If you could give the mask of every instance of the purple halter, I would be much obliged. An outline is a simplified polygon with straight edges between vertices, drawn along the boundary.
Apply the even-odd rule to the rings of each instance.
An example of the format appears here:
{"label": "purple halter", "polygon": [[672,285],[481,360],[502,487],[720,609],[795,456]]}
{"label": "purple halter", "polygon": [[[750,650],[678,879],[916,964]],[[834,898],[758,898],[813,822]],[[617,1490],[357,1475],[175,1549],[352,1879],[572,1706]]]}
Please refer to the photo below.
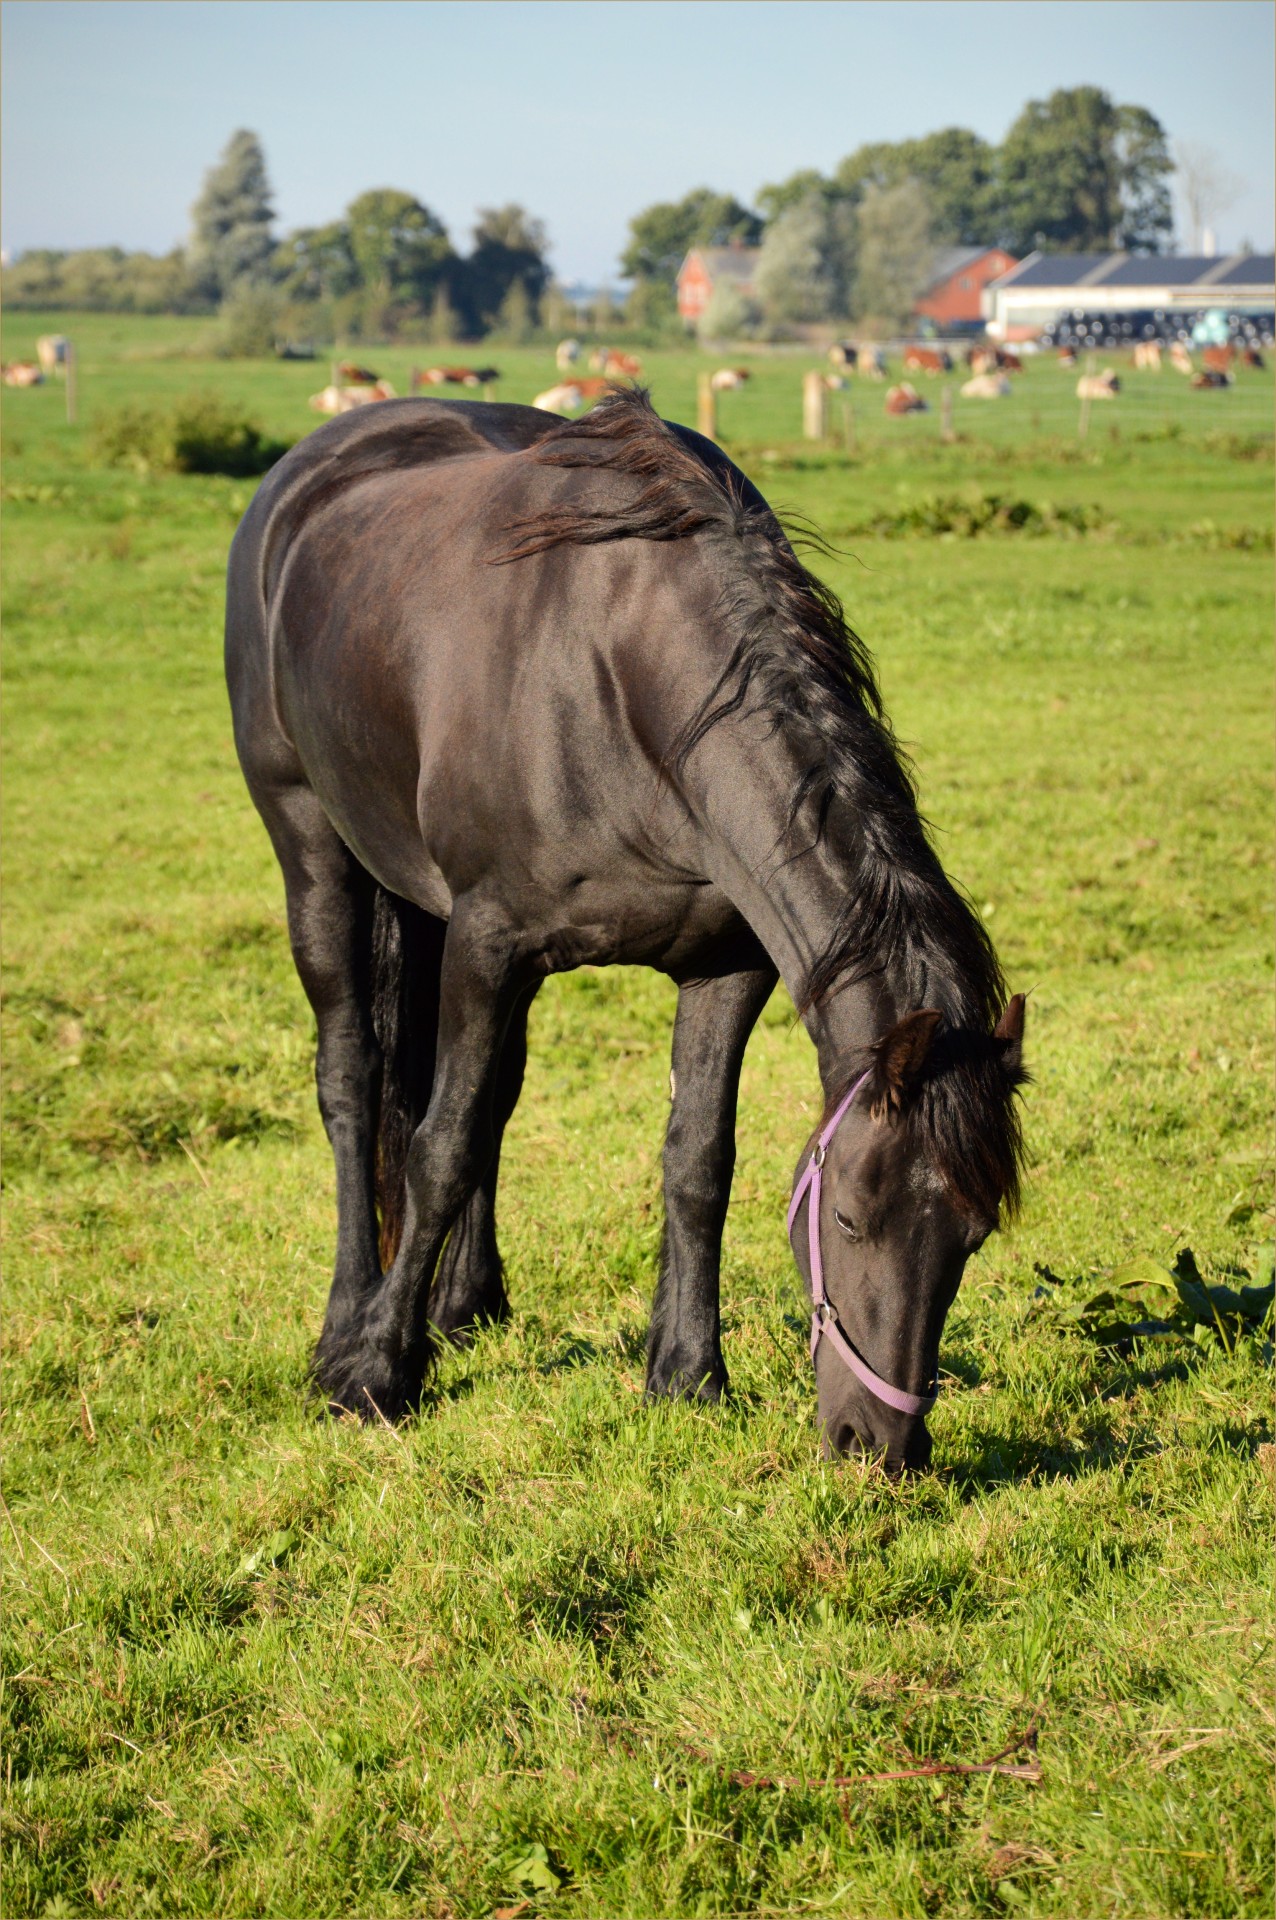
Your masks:
{"label": "purple halter", "polygon": [[856,1080],[820,1133],[810,1159],[795,1188],[787,1215],[787,1227],[790,1239],[800,1204],[809,1191],[808,1236],[813,1311],[810,1350],[813,1364],[822,1338],[826,1338],[842,1361],[875,1397],[898,1412],[915,1416],[927,1414],[936,1402],[938,1387],[926,1397],[906,1393],[881,1378],[859,1356],[842,1331],[824,1285],[819,1220],[823,1169],[827,1149],[856,1096],[871,1075],[867,1072]]}

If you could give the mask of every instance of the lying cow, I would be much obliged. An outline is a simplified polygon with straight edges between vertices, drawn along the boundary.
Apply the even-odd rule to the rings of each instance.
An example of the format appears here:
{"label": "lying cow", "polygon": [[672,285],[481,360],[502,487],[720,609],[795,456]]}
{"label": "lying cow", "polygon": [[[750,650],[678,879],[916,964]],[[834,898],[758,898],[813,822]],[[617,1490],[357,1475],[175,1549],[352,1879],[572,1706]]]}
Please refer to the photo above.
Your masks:
{"label": "lying cow", "polygon": [[598,348],[591,357],[590,364],[596,371],[606,374],[635,378],[641,374],[642,366],[641,360],[635,356],[612,349]]}
{"label": "lying cow", "polygon": [[411,377],[411,391],[416,392],[423,386],[457,385],[472,389],[478,388],[499,379],[499,370],[492,366],[477,368],[462,366],[429,367],[423,370],[413,369]]}
{"label": "lying cow", "polygon": [[1082,375],[1077,384],[1076,393],[1079,399],[1104,400],[1113,398],[1120,392],[1120,381],[1113,369],[1106,369],[1100,374],[1093,375],[1089,374]]}
{"label": "lying cow", "polygon": [[563,414],[574,412],[582,406],[585,398],[580,382],[559,384],[537,395],[531,403],[534,408],[546,411]]}
{"label": "lying cow", "polygon": [[1228,371],[1220,368],[1207,367],[1193,376],[1189,384],[1193,390],[1214,390],[1230,388],[1234,383],[1233,375]]}
{"label": "lying cow", "polygon": [[4,365],[0,370],[0,377],[5,385],[17,388],[33,387],[44,383],[44,374],[39,364],[35,362],[15,362]]}
{"label": "lying cow", "polygon": [[904,382],[890,387],[885,398],[885,411],[887,415],[895,417],[929,410],[928,404],[910,383]]}
{"label": "lying cow", "polygon": [[1069,371],[1076,367],[1077,361],[1077,356],[1074,349],[1065,346],[1058,351],[1058,364],[1062,370]]}
{"label": "lying cow", "polygon": [[998,366],[998,356],[995,349],[976,347],[966,350],[966,363],[972,375],[977,377],[987,375],[996,371]]}
{"label": "lying cow", "polygon": [[990,400],[1009,396],[1012,391],[1011,383],[1004,373],[991,371],[978,374],[963,384],[960,390],[962,397],[966,398]]}
{"label": "lying cow", "polygon": [[952,370],[952,357],[946,349],[935,350],[912,346],[905,349],[903,362],[905,371],[921,371],[932,377]]}
{"label": "lying cow", "polygon": [[388,381],[380,380],[370,385],[364,384],[341,386],[333,384],[309,399],[310,408],[325,414],[341,414],[361,406],[395,397],[395,391]]}
{"label": "lying cow", "polygon": [[351,362],[339,362],[335,370],[338,380],[350,384],[375,385],[380,377],[376,372]]}
{"label": "lying cow", "polygon": [[723,368],[715,371],[711,376],[710,386],[716,392],[739,390],[746,384],[750,377],[750,370],[746,368]]}
{"label": "lying cow", "polygon": [[1246,367],[1256,370],[1263,370],[1266,364],[1260,351],[1254,348],[1247,347],[1240,350],[1240,357],[1242,362]]}

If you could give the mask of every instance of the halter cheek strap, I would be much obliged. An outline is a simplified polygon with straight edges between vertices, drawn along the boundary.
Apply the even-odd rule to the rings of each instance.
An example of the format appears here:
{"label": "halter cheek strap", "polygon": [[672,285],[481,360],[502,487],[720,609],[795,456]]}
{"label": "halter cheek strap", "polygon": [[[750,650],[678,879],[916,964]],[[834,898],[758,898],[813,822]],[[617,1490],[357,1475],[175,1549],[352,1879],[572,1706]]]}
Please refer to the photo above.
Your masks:
{"label": "halter cheek strap", "polygon": [[868,1071],[856,1080],[820,1133],[810,1159],[796,1185],[788,1211],[787,1226],[790,1239],[801,1202],[808,1196],[808,1238],[813,1310],[810,1349],[813,1364],[822,1338],[827,1340],[844,1364],[875,1397],[898,1412],[916,1416],[928,1413],[937,1399],[938,1384],[927,1397],[905,1393],[878,1376],[859,1355],[843,1333],[824,1284],[820,1234],[820,1213],[823,1167],[828,1147],[855,1098],[870,1076]]}

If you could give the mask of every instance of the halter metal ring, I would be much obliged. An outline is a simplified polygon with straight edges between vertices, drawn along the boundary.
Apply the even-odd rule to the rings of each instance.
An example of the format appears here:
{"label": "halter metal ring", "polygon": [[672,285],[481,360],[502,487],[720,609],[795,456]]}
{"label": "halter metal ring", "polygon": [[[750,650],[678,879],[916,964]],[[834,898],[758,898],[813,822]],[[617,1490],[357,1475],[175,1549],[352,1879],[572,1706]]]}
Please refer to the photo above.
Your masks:
{"label": "halter metal ring", "polygon": [[812,1165],[821,1170],[825,1162],[826,1148],[824,1142],[817,1142],[812,1155]]}

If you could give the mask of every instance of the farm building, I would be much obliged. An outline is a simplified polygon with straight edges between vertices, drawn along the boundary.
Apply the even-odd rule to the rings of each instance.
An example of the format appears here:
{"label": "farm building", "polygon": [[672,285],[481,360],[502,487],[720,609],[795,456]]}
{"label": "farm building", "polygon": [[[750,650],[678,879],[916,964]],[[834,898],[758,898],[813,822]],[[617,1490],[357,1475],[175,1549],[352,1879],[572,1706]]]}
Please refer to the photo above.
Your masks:
{"label": "farm building", "polygon": [[679,314],[688,325],[694,325],[706,307],[714,291],[725,284],[743,298],[751,298],[754,292],[754,277],[761,249],[740,243],[722,247],[695,248],[688,253],[677,276],[677,301]]}
{"label": "farm building", "polygon": [[932,320],[939,331],[980,329],[983,323],[981,294],[990,282],[1004,275],[1017,264],[1014,255],[999,247],[966,246],[946,249],[937,255],[930,280],[923,295],[914,304],[914,313],[920,318]]}
{"label": "farm building", "polygon": [[1276,264],[1272,256],[1243,253],[1228,256],[1134,255],[1119,252],[1105,253],[1046,254],[1035,252],[986,286],[981,300],[989,335],[1007,341],[1031,339],[1066,314],[1192,316],[1216,307],[1238,314],[1270,314],[1276,301]]}

